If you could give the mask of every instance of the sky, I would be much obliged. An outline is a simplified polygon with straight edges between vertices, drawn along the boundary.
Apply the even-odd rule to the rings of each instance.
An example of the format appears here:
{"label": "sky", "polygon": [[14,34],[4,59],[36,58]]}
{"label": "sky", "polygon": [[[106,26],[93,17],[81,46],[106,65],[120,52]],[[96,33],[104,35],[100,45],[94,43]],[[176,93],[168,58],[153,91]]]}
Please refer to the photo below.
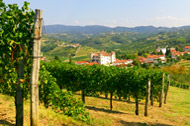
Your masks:
{"label": "sky", "polygon": [[[27,0],[30,4],[30,8],[35,9],[43,9],[44,21],[45,25],[49,25],[58,24],[79,26],[92,25],[102,25],[111,27],[122,26],[127,27],[144,26],[148,26],[150,25],[158,27],[160,26],[171,27],[175,27],[187,25],[190,25],[190,0]],[[21,7],[25,0],[2,0],[7,4],[17,3]]]}

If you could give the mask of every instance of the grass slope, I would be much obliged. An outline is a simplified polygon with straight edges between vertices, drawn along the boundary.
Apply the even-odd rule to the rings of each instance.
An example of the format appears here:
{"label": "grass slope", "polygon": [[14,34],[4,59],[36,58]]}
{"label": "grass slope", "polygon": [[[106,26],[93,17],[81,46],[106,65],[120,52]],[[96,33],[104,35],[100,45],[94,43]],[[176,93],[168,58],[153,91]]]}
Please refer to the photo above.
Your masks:
{"label": "grass slope", "polygon": [[163,105],[162,109],[158,107],[158,103],[155,102],[154,106],[150,106],[149,109],[149,115],[148,117],[144,117],[144,101],[141,101],[140,108],[140,115],[138,116],[135,115],[135,104],[133,100],[131,102],[114,100],[113,103],[113,111],[109,111],[109,99],[106,99],[102,97],[99,98],[89,97],[86,98],[86,106],[90,114],[91,118],[93,118],[92,124],[96,125],[107,126],[113,125],[114,126],[126,125],[133,126],[147,126],[151,125],[158,126],[169,126],[173,125],[178,126],[189,126],[190,124],[190,95],[190,91],[188,90],[181,89],[174,87],[170,87],[170,90],[168,96],[168,103]]}
{"label": "grass slope", "polygon": [[[80,122],[74,120],[70,117],[68,117],[62,114],[56,113],[52,110],[50,108],[48,109],[44,108],[43,105],[40,105],[39,110],[39,125],[42,126],[63,126],[67,125],[72,126],[76,126],[85,125]],[[15,109],[14,98],[12,97],[0,94],[0,126],[14,126],[15,124]],[[24,126],[30,126],[30,106],[29,101],[26,101],[24,104]]]}
{"label": "grass slope", "polygon": [[[120,101],[116,99],[113,100],[113,111],[109,111],[109,99],[105,99],[104,97],[86,97],[86,108],[89,112],[92,119],[91,125],[96,126],[119,126],[123,125],[130,126],[174,126],[172,125],[179,126],[190,126],[190,91],[188,90],[178,88],[174,87],[170,87],[170,91],[169,91],[167,104],[164,104],[162,108],[158,108],[158,103],[155,102],[154,106],[149,106],[149,116],[144,118],[144,101],[141,101],[140,108],[140,115],[136,116],[134,113],[135,109],[135,105],[134,101],[128,102],[124,100]],[[40,104],[40,126],[47,125],[51,126],[56,125],[86,125],[79,122],[75,121],[71,118],[54,112],[50,109],[46,109]],[[15,125],[15,114],[14,99],[8,96],[0,94],[0,125]],[[30,124],[29,115],[29,102],[25,102],[25,111],[24,109],[25,117],[25,124],[26,126]]]}

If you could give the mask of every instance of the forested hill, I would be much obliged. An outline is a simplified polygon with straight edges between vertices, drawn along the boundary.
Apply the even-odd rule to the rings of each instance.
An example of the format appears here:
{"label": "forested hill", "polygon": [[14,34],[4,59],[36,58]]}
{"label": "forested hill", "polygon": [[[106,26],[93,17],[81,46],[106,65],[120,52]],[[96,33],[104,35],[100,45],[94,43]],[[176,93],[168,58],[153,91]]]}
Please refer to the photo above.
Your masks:
{"label": "forested hill", "polygon": [[125,33],[109,34],[97,36],[92,37],[76,41],[72,41],[72,43],[80,43],[81,45],[85,45],[98,49],[118,50],[118,49],[121,50],[130,52],[134,52],[142,50],[154,50],[157,46],[164,47],[167,45],[172,47],[179,46],[183,49],[185,45],[190,45],[190,29],[185,29],[187,30],[180,30],[173,32],[163,32],[149,36],[147,34],[137,33]]}
{"label": "forested hill", "polygon": [[151,33],[155,34],[161,32],[170,32],[178,30],[189,29],[190,29],[190,26],[174,27],[170,28],[166,27],[162,27],[146,26],[140,26],[132,28],[128,27],[114,27],[114,28],[103,26],[98,25],[84,26],[75,26],[57,25],[45,25],[44,28],[46,33],[68,33],[77,34],[75,33],[84,34],[93,34],[108,33],[113,32],[117,33],[126,32],[130,32],[147,33]]}

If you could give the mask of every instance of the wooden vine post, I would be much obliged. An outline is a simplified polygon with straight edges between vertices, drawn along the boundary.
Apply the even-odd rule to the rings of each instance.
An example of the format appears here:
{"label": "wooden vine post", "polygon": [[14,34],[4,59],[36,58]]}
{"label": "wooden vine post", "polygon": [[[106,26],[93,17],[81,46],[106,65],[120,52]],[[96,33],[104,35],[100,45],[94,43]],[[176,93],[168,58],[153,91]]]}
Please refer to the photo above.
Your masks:
{"label": "wooden vine post", "polygon": [[36,8],[35,13],[34,30],[33,50],[33,55],[32,53],[33,59],[32,67],[31,82],[31,100],[30,107],[31,111],[30,115],[31,121],[31,126],[39,126],[39,91],[38,87],[39,73],[40,66],[41,50],[41,45],[42,27],[42,10],[37,10]]}
{"label": "wooden vine post", "polygon": [[21,86],[21,83],[24,82],[24,59],[20,59],[20,62],[18,68],[18,79],[17,81],[18,85],[17,83],[16,94],[15,104],[16,106],[16,126],[23,126],[23,116],[24,118],[23,114],[24,116],[23,111],[23,90]]}
{"label": "wooden vine post", "polygon": [[151,85],[150,96],[151,106],[155,105],[154,104],[154,93],[153,95],[154,86],[152,82]]}
{"label": "wooden vine post", "polygon": [[164,104],[166,104],[167,98],[168,93],[170,85],[170,75],[168,75],[168,79],[167,88],[165,95]]}
{"label": "wooden vine post", "polygon": [[150,91],[151,85],[151,81],[149,80],[147,84],[146,96],[145,107],[145,111],[144,116],[148,116],[148,107],[150,96]]}
{"label": "wooden vine post", "polygon": [[136,107],[135,114],[138,115],[139,115],[139,101],[138,94],[135,94],[135,103]]}
{"label": "wooden vine post", "polygon": [[113,107],[112,103],[113,93],[111,91],[110,96],[110,109],[112,112]]}
{"label": "wooden vine post", "polygon": [[165,79],[165,73],[163,73],[162,84],[162,90],[161,88],[160,98],[159,107],[162,107],[163,96],[164,92],[164,87],[165,83],[164,85]]}
{"label": "wooden vine post", "polygon": [[82,100],[84,104],[85,102],[85,93],[86,92],[82,91]]}

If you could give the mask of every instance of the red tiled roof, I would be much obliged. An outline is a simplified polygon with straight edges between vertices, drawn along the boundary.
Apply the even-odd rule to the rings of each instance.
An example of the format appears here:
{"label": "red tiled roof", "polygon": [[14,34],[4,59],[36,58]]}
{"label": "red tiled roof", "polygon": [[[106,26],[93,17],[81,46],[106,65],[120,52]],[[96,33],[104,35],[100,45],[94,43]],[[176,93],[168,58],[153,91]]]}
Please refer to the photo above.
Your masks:
{"label": "red tiled roof", "polygon": [[87,61],[78,61],[74,63],[80,64],[85,63],[90,63]]}
{"label": "red tiled roof", "polygon": [[185,46],[185,48],[190,48],[190,46]]}
{"label": "red tiled roof", "polygon": [[128,61],[134,61],[131,59],[125,60],[121,60],[115,59],[117,60],[113,63],[124,63]]}
{"label": "red tiled roof", "polygon": [[127,65],[125,64],[119,64],[121,65],[116,65],[116,67],[127,67]]}
{"label": "red tiled roof", "polygon": [[164,55],[148,55],[147,59],[148,58],[157,58],[164,57]]}
{"label": "red tiled roof", "polygon": [[181,55],[187,53],[185,52],[180,52]]}
{"label": "red tiled roof", "polygon": [[174,52],[173,54],[178,56],[182,54],[178,51]]}
{"label": "red tiled roof", "polygon": [[146,61],[144,60],[138,60],[142,63],[144,63]]}
{"label": "red tiled roof", "polygon": [[140,56],[138,58],[142,60],[147,58]]}
{"label": "red tiled roof", "polygon": [[173,53],[177,51],[176,50],[170,50],[172,54]]}
{"label": "red tiled roof", "polygon": [[96,62],[91,62],[93,63],[90,63],[86,64],[91,66],[95,64],[98,65],[100,65]]}
{"label": "red tiled roof", "polygon": [[98,54],[94,54],[96,55],[92,55],[95,56],[100,56]]}
{"label": "red tiled roof", "polygon": [[148,63],[153,63],[153,61],[148,61]]}

